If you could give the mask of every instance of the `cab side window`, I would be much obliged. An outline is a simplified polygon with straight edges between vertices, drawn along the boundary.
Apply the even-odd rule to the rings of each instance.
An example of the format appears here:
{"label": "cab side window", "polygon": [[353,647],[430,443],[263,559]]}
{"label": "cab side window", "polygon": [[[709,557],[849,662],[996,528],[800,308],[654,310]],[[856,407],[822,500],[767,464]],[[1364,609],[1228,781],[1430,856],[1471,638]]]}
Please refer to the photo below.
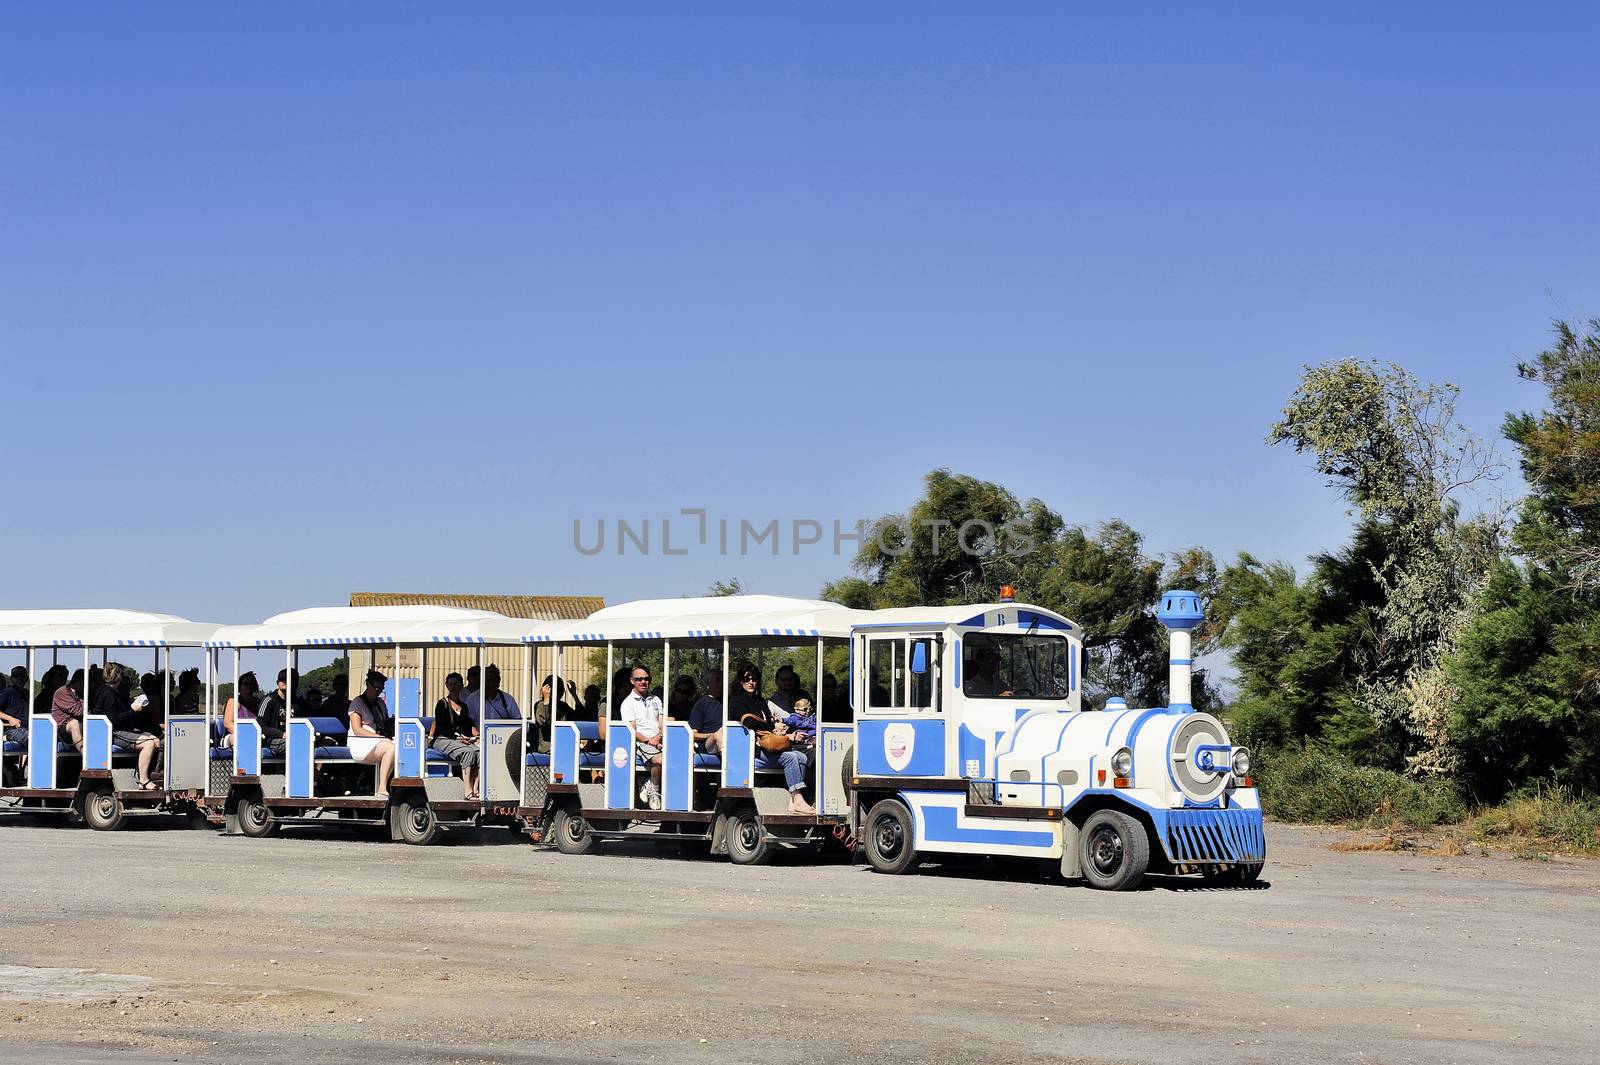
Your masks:
{"label": "cab side window", "polygon": [[869,708],[888,708],[901,706],[904,702],[904,640],[876,639],[869,641],[869,657],[867,677],[868,703]]}

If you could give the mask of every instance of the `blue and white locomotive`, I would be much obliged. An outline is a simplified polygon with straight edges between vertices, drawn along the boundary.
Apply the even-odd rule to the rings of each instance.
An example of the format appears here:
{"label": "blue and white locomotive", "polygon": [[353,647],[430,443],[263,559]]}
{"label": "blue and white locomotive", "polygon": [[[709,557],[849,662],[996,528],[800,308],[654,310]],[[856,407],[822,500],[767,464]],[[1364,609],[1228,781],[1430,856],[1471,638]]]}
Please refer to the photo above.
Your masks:
{"label": "blue and white locomotive", "polygon": [[881,611],[853,626],[852,647],[856,741],[851,782],[853,814],[868,862],[880,873],[906,873],[925,855],[948,853],[1044,859],[1059,863],[1062,874],[1104,889],[1131,889],[1150,871],[1196,874],[1242,884],[1257,879],[1266,857],[1262,815],[1245,748],[1231,745],[1221,721],[1190,706],[1190,631],[1204,619],[1199,597],[1191,591],[1174,591],[1163,596],[1156,614],[1171,634],[1169,706],[1134,710],[1114,698],[1103,712],[1081,709],[1082,631],[1074,622],[1042,608],[1015,603],[1007,593],[994,607]]}

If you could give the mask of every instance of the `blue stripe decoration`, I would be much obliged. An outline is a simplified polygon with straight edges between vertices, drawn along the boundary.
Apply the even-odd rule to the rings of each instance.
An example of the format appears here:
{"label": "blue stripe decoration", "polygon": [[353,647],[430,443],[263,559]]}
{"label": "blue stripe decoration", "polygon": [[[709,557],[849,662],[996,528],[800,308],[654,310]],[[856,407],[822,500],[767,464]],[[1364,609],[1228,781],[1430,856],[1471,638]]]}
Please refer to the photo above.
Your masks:
{"label": "blue stripe decoration", "polygon": [[315,736],[315,728],[309,719],[294,719],[289,722],[287,753],[288,757],[286,790],[288,798],[313,798],[313,756]]}
{"label": "blue stripe decoration", "polygon": [[1014,829],[963,827],[958,824],[957,809],[947,806],[928,806],[919,808],[913,803],[913,807],[921,816],[924,824],[923,837],[929,844],[938,842],[1032,847],[1048,849],[1054,846],[1055,836],[1053,832],[1026,831]]}
{"label": "blue stripe decoration", "polygon": [[634,755],[634,739],[631,729],[620,724],[607,729],[607,759],[605,777],[605,800],[607,809],[632,809],[632,790]]}
{"label": "blue stripe decoration", "polygon": [[664,808],[670,811],[687,812],[691,807],[691,796],[693,745],[691,730],[682,723],[669,723],[665,731],[665,746],[663,752],[662,785],[664,796]]}
{"label": "blue stripe decoration", "polygon": [[32,754],[29,760],[28,773],[29,787],[38,790],[54,789],[56,785],[56,764],[59,756],[56,752],[57,738],[55,721],[50,715],[32,716],[29,721],[29,749]]}
{"label": "blue stripe decoration", "polygon": [[425,732],[419,719],[412,717],[398,719],[396,735],[396,758],[395,775],[401,777],[418,778],[422,777],[425,758]]}
{"label": "blue stripe decoration", "polygon": [[100,715],[88,714],[83,717],[84,734],[83,767],[90,770],[107,770],[111,769],[112,731],[109,719]]}
{"label": "blue stripe decoration", "polygon": [[234,761],[234,770],[236,774],[259,775],[262,751],[260,728],[259,723],[253,719],[237,718],[236,723]]}

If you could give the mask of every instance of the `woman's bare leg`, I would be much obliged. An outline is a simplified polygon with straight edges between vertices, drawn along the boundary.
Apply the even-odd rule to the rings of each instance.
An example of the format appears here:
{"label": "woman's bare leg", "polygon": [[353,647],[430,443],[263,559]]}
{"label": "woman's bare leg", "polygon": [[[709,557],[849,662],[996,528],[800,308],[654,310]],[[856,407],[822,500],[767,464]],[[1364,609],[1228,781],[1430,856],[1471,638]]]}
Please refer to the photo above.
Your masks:
{"label": "woman's bare leg", "polygon": [[138,770],[137,775],[138,783],[142,785],[150,780],[150,767],[157,749],[154,740],[147,737],[138,744]]}
{"label": "woman's bare leg", "polygon": [[392,779],[395,761],[395,748],[393,742],[385,741],[378,746],[377,751],[379,755],[378,782],[377,796],[385,798],[388,794],[390,780]]}

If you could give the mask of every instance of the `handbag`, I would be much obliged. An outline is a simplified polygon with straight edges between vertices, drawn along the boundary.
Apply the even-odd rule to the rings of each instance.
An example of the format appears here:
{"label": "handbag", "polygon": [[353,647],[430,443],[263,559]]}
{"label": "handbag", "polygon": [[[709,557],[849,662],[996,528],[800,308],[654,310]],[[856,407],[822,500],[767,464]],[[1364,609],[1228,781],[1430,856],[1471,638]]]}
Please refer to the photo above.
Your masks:
{"label": "handbag", "polygon": [[790,749],[792,745],[790,737],[786,735],[782,735],[769,731],[756,734],[757,743],[763,751],[770,753],[778,753]]}

